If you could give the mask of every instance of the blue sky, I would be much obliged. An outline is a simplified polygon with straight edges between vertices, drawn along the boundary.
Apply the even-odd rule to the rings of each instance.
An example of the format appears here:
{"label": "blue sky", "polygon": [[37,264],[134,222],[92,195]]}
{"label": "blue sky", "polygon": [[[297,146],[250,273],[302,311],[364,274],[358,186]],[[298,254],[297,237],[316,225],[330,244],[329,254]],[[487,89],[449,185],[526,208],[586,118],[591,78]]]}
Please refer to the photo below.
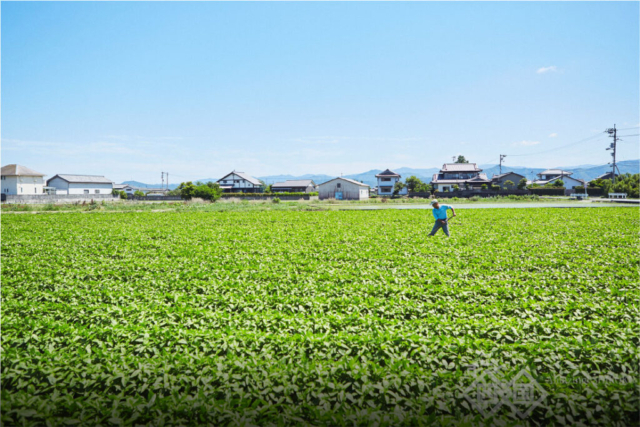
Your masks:
{"label": "blue sky", "polygon": [[[114,180],[160,181],[160,171],[169,171],[172,182],[220,176],[234,168],[254,175],[359,172],[375,168],[437,167],[458,153],[479,164],[496,163],[500,154],[529,156],[507,158],[506,164],[539,167],[608,163],[605,136],[543,154],[535,154],[593,136],[616,123],[627,134],[636,134],[639,120],[639,2],[328,3],[2,2],[2,24],[2,164],[19,163],[51,175],[58,173],[103,174]],[[620,159],[639,158],[637,135],[620,144]]]}

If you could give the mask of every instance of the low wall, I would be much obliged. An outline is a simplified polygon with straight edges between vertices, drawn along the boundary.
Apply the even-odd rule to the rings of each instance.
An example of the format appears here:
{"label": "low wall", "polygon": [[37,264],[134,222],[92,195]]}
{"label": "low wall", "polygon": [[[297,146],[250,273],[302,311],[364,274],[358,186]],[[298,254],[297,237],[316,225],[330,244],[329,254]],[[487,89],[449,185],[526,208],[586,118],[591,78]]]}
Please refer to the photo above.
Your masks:
{"label": "low wall", "polygon": [[527,190],[502,190],[498,191],[488,190],[458,190],[460,191],[440,192],[434,192],[434,198],[450,198],[454,197],[463,198],[468,198],[476,196],[481,197],[488,197],[503,196],[516,195],[520,196],[532,194]]}
{"label": "low wall", "polygon": [[68,195],[61,195],[36,194],[32,195],[3,195],[2,200],[3,203],[14,204],[58,204],[85,203],[91,203],[92,200],[96,202],[119,200],[118,196],[114,196],[110,194]]}
{"label": "low wall", "polygon": [[318,200],[318,196],[303,195],[297,196],[283,196],[277,195],[273,196],[254,196],[232,197],[223,197],[217,201],[231,201],[236,202],[246,200],[260,200],[271,201],[276,197],[283,201],[313,200]]}

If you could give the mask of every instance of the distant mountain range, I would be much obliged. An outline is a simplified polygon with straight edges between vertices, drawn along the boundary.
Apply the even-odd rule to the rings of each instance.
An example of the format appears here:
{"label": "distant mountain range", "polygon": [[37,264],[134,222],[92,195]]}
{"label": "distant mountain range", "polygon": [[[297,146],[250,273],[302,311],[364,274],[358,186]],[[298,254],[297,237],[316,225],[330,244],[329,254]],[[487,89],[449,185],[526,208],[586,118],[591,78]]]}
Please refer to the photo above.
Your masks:
{"label": "distant mountain range", "polygon": [[[611,170],[611,165],[587,165],[553,167],[574,173],[572,177],[589,181]],[[256,177],[268,184],[297,179],[312,179],[316,184],[320,184],[336,177],[335,176],[320,174],[308,174],[299,176],[289,175],[275,175]],[[403,180],[413,175],[425,182],[431,182],[433,174],[439,172],[439,168],[418,169],[404,167],[393,170],[403,176]],[[546,168],[531,168],[523,166],[502,166],[502,172],[514,172],[522,175],[529,179],[536,179],[536,174],[542,172]],[[373,187],[377,186],[375,175],[383,171],[382,169],[374,169],[369,171],[356,174],[343,175],[344,177],[363,182]],[[640,173],[640,160],[619,161],[618,166],[621,173]],[[500,173],[499,165],[478,165],[489,178]],[[155,188],[161,188],[162,184],[148,184],[136,181],[126,181],[122,183],[136,187]],[[216,177],[197,180],[202,182],[217,181]],[[169,189],[175,189],[179,184],[170,184]]]}

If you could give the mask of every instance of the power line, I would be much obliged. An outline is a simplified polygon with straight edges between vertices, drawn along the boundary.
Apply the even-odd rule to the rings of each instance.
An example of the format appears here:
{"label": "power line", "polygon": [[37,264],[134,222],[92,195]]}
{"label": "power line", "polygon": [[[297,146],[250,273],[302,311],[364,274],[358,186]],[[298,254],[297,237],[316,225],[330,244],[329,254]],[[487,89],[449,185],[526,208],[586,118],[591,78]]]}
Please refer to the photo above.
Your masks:
{"label": "power line", "polygon": [[572,143],[557,147],[547,150],[532,153],[515,155],[511,154],[510,157],[523,157],[530,156],[547,153],[555,151],[582,143],[587,141],[600,139],[604,137],[600,134],[595,135]]}

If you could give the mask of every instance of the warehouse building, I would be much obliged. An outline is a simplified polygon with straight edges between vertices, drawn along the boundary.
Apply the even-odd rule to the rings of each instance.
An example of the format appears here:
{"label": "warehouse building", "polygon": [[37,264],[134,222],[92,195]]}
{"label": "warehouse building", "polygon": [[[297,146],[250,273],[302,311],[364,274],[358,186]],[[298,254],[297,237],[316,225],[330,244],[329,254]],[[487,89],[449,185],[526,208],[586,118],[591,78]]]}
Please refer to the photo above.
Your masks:
{"label": "warehouse building", "polygon": [[271,192],[303,192],[308,193],[317,191],[317,187],[314,181],[310,179],[305,179],[303,180],[287,180],[284,182],[275,183],[271,185]]}
{"label": "warehouse building", "polygon": [[111,194],[112,192],[114,183],[110,180],[103,176],[91,175],[58,174],[47,180],[47,186],[55,190],[55,194],[66,194],[70,195],[91,194]]}
{"label": "warehouse building", "polygon": [[338,177],[319,185],[318,188],[318,195],[320,200],[328,199],[343,200],[365,200],[369,199],[369,185],[347,178]]}

